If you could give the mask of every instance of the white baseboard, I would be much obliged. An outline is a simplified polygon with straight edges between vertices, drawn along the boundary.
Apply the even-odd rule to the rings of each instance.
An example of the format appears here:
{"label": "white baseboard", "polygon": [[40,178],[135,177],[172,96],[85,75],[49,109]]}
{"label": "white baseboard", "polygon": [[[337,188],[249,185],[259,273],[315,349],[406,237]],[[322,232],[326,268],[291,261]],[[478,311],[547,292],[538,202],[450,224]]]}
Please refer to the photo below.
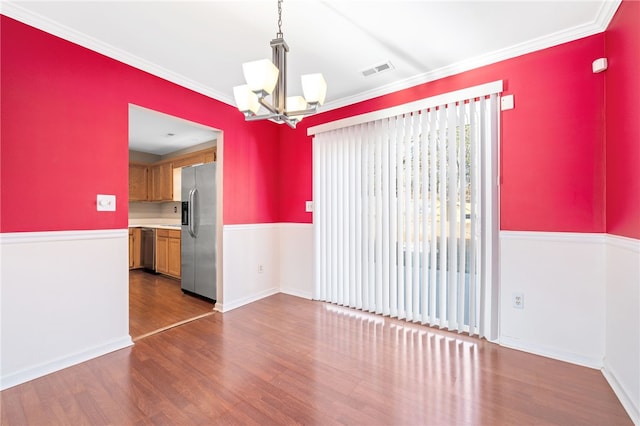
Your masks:
{"label": "white baseboard", "polygon": [[603,364],[603,360],[599,358],[589,357],[574,353],[560,351],[554,348],[530,344],[507,336],[501,336],[498,343],[502,346],[513,349],[561,361],[596,369],[601,369]]}
{"label": "white baseboard", "polygon": [[219,306],[217,302],[215,310],[225,313],[245,305],[275,294],[279,293],[279,288],[269,288],[271,289],[263,290],[258,293],[252,294],[242,298],[231,301],[227,301]]}
{"label": "white baseboard", "polygon": [[133,341],[129,335],[116,340],[58,359],[17,372],[5,376],[0,379],[0,390],[4,390],[9,388],[43,376],[95,358],[133,345]]}
{"label": "white baseboard", "polygon": [[281,287],[280,290],[281,293],[290,295],[310,300],[314,299],[313,298],[313,296],[311,292],[300,291],[297,289],[290,289]]}
{"label": "white baseboard", "polygon": [[633,401],[629,394],[625,389],[621,382],[617,378],[615,372],[605,359],[602,373],[616,395],[636,426],[640,426],[640,401]]}

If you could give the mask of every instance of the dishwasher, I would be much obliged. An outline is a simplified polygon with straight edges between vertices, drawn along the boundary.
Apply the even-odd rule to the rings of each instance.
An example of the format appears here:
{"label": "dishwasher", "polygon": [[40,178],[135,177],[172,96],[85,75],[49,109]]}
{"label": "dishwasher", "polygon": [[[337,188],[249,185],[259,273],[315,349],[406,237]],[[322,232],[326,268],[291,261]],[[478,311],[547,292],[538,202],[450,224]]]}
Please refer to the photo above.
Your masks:
{"label": "dishwasher", "polygon": [[141,231],[142,259],[142,265],[145,270],[151,272],[156,273],[155,256],[156,232],[155,228],[142,228]]}

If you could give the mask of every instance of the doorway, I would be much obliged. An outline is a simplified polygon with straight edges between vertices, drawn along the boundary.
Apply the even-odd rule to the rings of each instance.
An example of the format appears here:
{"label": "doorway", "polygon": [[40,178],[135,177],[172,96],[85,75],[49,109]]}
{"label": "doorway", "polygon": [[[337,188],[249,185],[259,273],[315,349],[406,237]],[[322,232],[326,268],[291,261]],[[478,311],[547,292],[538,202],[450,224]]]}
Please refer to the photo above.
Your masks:
{"label": "doorway", "polygon": [[[221,294],[222,170],[222,132],[204,125],[135,105],[129,104],[129,189],[128,212],[130,234],[129,243],[129,334],[134,341],[188,322],[214,312],[214,303],[183,292],[181,286],[180,248],[181,228],[181,195],[179,179],[174,183],[175,176],[180,176],[180,168],[205,162],[216,162],[216,207],[217,252],[216,261],[218,298],[221,302]],[[142,227],[157,228],[155,240],[160,245],[161,233],[169,233],[174,238],[177,233],[178,245],[169,238],[169,250],[153,254],[157,261],[152,268],[135,259],[137,254],[141,260],[141,246],[139,254],[133,241],[137,235],[140,240]],[[176,253],[178,257],[176,269]]]}

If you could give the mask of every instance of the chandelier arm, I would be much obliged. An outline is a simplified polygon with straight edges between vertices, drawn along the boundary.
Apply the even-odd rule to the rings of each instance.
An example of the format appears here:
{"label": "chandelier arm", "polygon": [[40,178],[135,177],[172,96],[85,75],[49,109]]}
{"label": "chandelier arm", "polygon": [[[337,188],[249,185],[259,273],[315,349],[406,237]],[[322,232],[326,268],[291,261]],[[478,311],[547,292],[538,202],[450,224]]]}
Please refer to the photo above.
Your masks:
{"label": "chandelier arm", "polygon": [[295,129],[298,121],[290,118],[285,115],[280,115],[279,117],[273,120],[274,121],[279,124],[283,123],[287,124],[290,128]]}
{"label": "chandelier arm", "polygon": [[301,116],[305,116],[313,114],[317,112],[317,105],[316,107],[310,108],[304,110],[288,111],[287,111],[283,114],[288,117]]}
{"label": "chandelier arm", "polygon": [[271,120],[279,124],[286,123],[290,127],[294,129],[296,128],[297,120],[293,120],[286,116],[281,114],[269,113],[271,114],[253,115],[245,115],[245,121],[256,121]]}
{"label": "chandelier arm", "polygon": [[245,116],[245,121],[260,121],[268,119],[277,119],[280,115],[276,113],[267,113],[269,114],[253,115],[249,115]]}
{"label": "chandelier arm", "polygon": [[286,119],[287,120],[283,120],[290,128],[295,129],[296,127],[296,123],[297,122]]}
{"label": "chandelier arm", "polygon": [[260,104],[264,107],[272,114],[273,114],[277,115],[281,113],[265,99],[267,98],[262,97],[259,97],[258,100]]}

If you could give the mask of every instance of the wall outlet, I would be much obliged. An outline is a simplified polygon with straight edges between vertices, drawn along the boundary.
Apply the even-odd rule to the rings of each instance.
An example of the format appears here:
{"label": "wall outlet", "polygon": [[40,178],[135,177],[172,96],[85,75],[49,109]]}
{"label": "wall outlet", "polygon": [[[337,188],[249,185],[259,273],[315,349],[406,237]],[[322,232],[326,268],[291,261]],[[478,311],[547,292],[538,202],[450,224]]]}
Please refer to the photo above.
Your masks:
{"label": "wall outlet", "polygon": [[524,307],[524,294],[521,292],[515,292],[513,293],[512,294],[512,304],[513,308],[519,309],[523,309]]}
{"label": "wall outlet", "polygon": [[264,265],[260,264],[258,264],[257,271],[260,275],[261,274],[264,272]]}

